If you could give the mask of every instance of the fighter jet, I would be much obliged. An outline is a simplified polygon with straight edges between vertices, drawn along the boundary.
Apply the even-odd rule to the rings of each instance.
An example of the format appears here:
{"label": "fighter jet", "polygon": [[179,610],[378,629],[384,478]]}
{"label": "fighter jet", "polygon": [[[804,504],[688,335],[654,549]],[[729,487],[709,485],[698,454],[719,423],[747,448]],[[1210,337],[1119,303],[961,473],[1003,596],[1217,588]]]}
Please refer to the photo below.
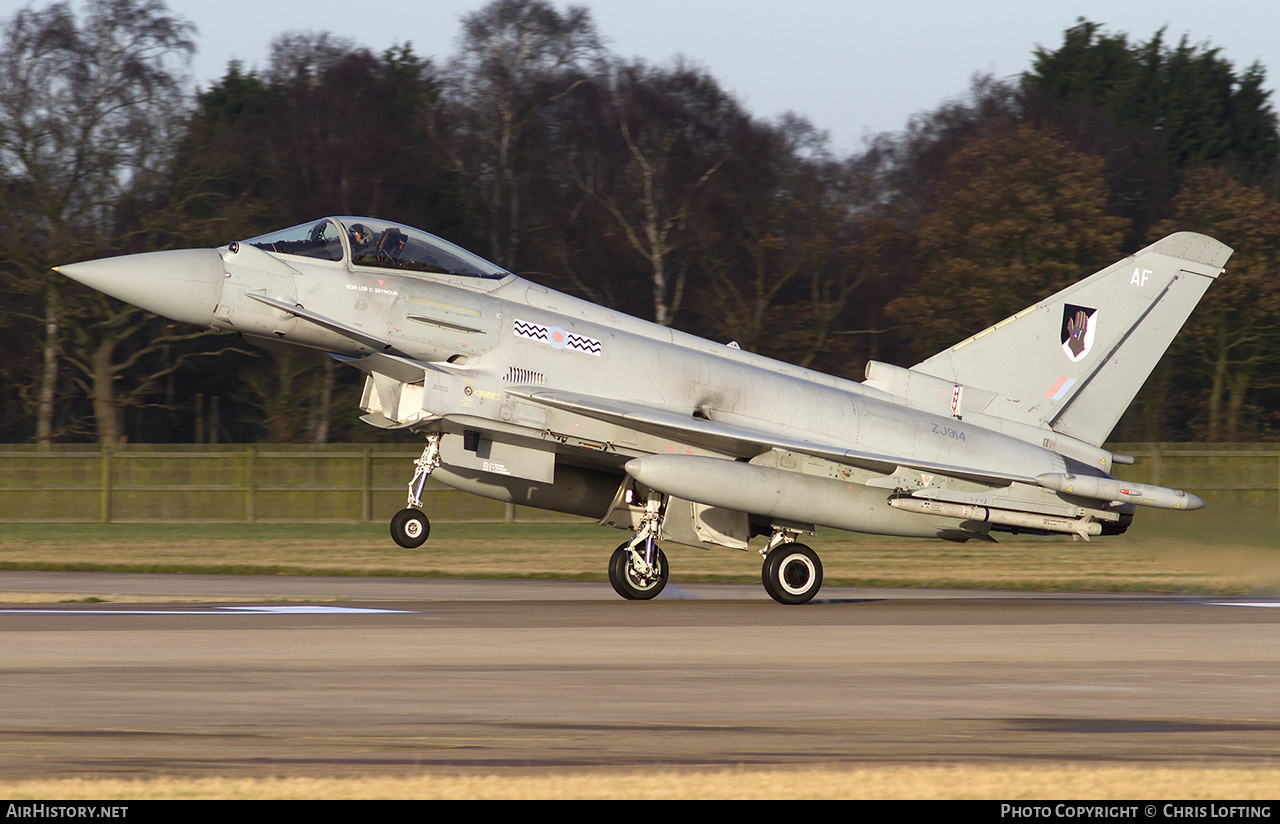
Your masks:
{"label": "fighter jet", "polygon": [[871,361],[860,384],[668,329],[534,284],[428,232],[386,221],[357,217],[331,217],[212,249],[153,252],[65,265],[57,271],[97,290],[169,318],[268,342],[318,349],[366,374],[361,419],[377,428],[419,431],[427,441],[409,484],[406,507],[391,519],[391,537],[404,548],[422,546],[431,528],[420,499],[426,479],[500,501],[588,517],[631,534],[612,552],[607,569],[612,586],[624,599],[651,599],[666,586],[670,568],[661,544],[746,550],[752,538],[763,537],[762,584],[782,604],[808,603],[820,590],[824,571],[817,553],[798,539],[822,527],[887,535],[993,541],[1001,533],[1090,537],[1124,533],[1138,506],[1193,510],[1205,501],[1187,492],[1117,479],[1111,470],[1134,459],[1102,448],[1106,437],[1233,251],[1212,237],[1175,233],[909,368]]}

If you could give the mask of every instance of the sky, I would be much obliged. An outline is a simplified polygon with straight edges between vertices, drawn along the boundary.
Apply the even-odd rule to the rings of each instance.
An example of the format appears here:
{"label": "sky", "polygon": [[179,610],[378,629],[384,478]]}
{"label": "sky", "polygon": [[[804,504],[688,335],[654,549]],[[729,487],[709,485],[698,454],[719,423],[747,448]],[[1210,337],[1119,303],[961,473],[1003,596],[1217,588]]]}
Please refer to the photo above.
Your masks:
{"label": "sky", "polygon": [[[1274,91],[1280,71],[1280,4],[1261,0],[1104,0],[978,0],[972,3],[937,0],[577,0],[588,7],[609,50],[616,55],[664,65],[678,56],[702,66],[753,114],[768,119],[795,111],[829,134],[837,153],[855,153],[872,134],[903,131],[912,115],[965,95],[975,73],[1011,79],[1029,68],[1036,47],[1059,48],[1064,32],[1082,16],[1113,32],[1128,32],[1132,41],[1146,41],[1163,26],[1172,44],[1185,35],[1192,44],[1212,44],[1240,70],[1258,60],[1268,69],[1268,87]],[[191,68],[197,84],[206,87],[224,75],[229,60],[238,59],[249,67],[264,67],[272,38],[287,31],[329,31],[380,53],[396,43],[411,42],[416,53],[442,64],[455,52],[461,17],[487,5],[483,0],[169,0],[168,8],[196,25],[198,52]],[[0,16],[6,18],[26,3],[0,0]],[[564,10],[570,3],[553,0],[554,7]]]}

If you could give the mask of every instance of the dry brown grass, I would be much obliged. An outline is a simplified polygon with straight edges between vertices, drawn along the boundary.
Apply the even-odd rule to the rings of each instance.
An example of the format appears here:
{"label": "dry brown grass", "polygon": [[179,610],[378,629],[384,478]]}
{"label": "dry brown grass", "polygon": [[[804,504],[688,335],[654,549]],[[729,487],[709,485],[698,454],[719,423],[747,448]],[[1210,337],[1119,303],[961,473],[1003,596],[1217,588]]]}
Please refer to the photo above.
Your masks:
{"label": "dry brown grass", "polygon": [[0,782],[0,796],[13,800],[288,799],[974,799],[1028,800],[1045,799],[1136,800],[1160,799],[1249,801],[1274,799],[1280,782],[1280,768],[1201,768],[1134,765],[1085,766],[1065,765],[912,765],[867,767],[685,771],[604,771],[572,773],[349,778],[237,778],[67,779]]}
{"label": "dry brown grass", "polygon": [[[604,562],[623,534],[584,524],[437,524],[426,547],[407,551],[392,544],[384,526],[114,524],[110,525],[0,526],[0,566],[7,568],[90,568],[138,571],[437,576],[442,577],[536,577],[604,580]],[[877,537],[827,531],[808,541],[820,552],[830,584],[1047,590],[1254,593],[1280,591],[1280,546],[1272,520],[1253,530],[1237,530],[1232,523],[1199,519],[1199,513],[1177,513],[1194,530],[1180,529],[1178,521],[1087,542],[1061,538],[1001,537],[1000,543],[938,541]],[[756,551],[704,550],[667,545],[674,581],[759,581],[759,556]]]}

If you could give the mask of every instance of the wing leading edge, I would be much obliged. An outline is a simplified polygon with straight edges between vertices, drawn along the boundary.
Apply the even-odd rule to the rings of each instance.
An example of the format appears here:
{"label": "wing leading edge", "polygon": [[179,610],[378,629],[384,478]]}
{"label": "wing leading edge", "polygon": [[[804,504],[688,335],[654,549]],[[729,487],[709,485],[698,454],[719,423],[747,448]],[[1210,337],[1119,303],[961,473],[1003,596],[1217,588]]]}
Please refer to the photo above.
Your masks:
{"label": "wing leading edge", "polygon": [[553,408],[576,413],[602,421],[705,448],[736,458],[750,458],[774,449],[778,449],[816,457],[882,474],[888,474],[902,467],[943,474],[990,484],[1003,485],[1013,482],[1036,484],[1035,477],[995,471],[985,468],[945,464],[880,453],[848,449],[841,446],[765,432],[748,427],[686,416],[670,409],[637,403],[616,401],[562,390],[542,390],[530,391],[507,388],[509,394]]}

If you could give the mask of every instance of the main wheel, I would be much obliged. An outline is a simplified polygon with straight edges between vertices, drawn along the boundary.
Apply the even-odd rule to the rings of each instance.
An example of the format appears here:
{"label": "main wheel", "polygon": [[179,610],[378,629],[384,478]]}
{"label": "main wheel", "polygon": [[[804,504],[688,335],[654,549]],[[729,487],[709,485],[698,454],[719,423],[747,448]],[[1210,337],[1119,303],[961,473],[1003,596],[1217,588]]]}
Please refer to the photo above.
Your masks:
{"label": "main wheel", "polygon": [[788,543],[777,546],[766,558],[762,570],[762,581],[767,592],[777,602],[790,605],[804,604],[815,597],[821,586],[823,574],[820,558],[810,547],[797,543]]}
{"label": "main wheel", "polygon": [[429,521],[422,511],[412,508],[406,508],[396,513],[390,523],[390,531],[394,541],[403,548],[418,548],[428,539],[430,531]]}
{"label": "main wheel", "polygon": [[654,574],[649,577],[641,577],[636,571],[631,561],[629,542],[621,545],[612,554],[609,564],[609,579],[612,586],[619,595],[628,600],[647,600],[656,597],[663,589],[667,583],[669,570],[666,557],[660,548],[655,547]]}

